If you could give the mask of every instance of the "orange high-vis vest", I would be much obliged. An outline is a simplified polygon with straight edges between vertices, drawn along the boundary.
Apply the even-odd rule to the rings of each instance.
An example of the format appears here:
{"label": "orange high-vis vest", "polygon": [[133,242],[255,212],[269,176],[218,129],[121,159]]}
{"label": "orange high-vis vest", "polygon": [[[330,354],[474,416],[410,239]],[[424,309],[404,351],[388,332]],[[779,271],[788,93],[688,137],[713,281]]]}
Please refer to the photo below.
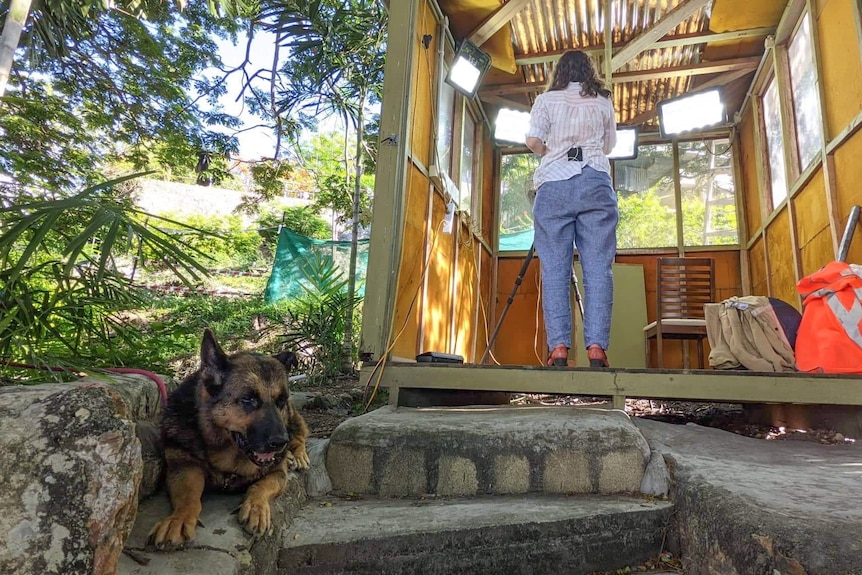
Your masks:
{"label": "orange high-vis vest", "polygon": [[[799,281],[796,288],[802,296],[804,309],[798,331],[795,350],[797,367],[800,371],[820,371],[828,373],[862,373],[862,279],[851,266],[843,262],[835,261]],[[862,268],[857,268],[862,274]]]}

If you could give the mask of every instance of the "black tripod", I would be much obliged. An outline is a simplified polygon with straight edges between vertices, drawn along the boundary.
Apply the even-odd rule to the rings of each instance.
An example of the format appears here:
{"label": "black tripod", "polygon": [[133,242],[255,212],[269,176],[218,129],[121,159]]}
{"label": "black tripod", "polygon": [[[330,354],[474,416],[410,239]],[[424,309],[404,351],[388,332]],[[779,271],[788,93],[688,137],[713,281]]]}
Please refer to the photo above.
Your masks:
{"label": "black tripod", "polygon": [[[531,245],[524,262],[515,281],[515,284],[497,323],[482,357],[479,364],[484,363],[489,353],[495,342],[503,322],[513,301],[517,291],[535,254],[535,246]],[[584,311],[573,260],[572,266],[571,282],[574,290],[576,304],[580,313],[581,320],[583,323]]]}

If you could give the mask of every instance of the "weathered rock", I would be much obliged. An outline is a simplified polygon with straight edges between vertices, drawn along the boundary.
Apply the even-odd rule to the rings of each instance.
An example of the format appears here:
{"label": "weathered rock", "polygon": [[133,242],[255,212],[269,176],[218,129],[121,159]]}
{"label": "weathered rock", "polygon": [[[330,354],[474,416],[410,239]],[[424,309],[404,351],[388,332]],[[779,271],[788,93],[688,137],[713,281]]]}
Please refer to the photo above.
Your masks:
{"label": "weathered rock", "polygon": [[310,461],[310,467],[302,476],[307,496],[312,497],[316,497],[324,495],[328,493],[332,490],[332,485],[326,467],[326,454],[329,442],[329,439],[309,438],[307,445],[307,450]]}
{"label": "weathered rock", "polygon": [[159,426],[157,421],[146,420],[137,422],[136,433],[141,445],[141,453],[143,466],[142,479],[139,491],[138,498],[142,500],[154,494],[163,483],[165,468],[164,455]]}
{"label": "weathered rock", "polygon": [[[129,408],[131,418],[137,423],[136,432],[141,445],[143,465],[143,474],[139,494],[139,501],[149,497],[159,488],[163,481],[164,471],[164,461],[159,426],[159,420],[163,408],[162,399],[155,381],[143,375],[131,374],[111,374],[109,379],[102,376],[105,383],[110,384],[123,398]],[[164,376],[160,376],[164,382],[168,393],[172,392],[178,385],[177,380]]]}
{"label": "weathered rock", "polygon": [[651,454],[650,459],[644,471],[644,475],[641,484],[640,492],[648,495],[661,496],[668,494],[671,481],[669,471],[662,455],[654,451]]}
{"label": "weathered rock", "polygon": [[140,448],[130,410],[119,391],[104,381],[88,378],[74,384],[49,384],[36,386],[0,388],[0,534],[0,573],[31,574],[114,573],[120,553],[132,527],[137,509],[137,494],[142,472]]}
{"label": "weathered rock", "polygon": [[662,455],[671,467],[673,477],[671,498],[675,511],[667,544],[684,558],[685,573],[693,575],[859,575],[862,571],[862,482],[858,471],[862,452],[858,446],[821,445],[798,441],[762,441],[692,424],[682,426],[638,418],[637,424],[647,438],[652,449]]}

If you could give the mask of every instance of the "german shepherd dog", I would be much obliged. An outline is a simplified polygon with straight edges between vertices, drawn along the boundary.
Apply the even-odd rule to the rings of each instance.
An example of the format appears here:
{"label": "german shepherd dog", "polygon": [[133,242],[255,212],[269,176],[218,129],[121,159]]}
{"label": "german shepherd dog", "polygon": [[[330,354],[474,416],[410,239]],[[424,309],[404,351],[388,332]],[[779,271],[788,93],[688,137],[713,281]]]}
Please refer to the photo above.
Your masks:
{"label": "german shepherd dog", "polygon": [[289,469],[308,469],[309,459],[306,451],[307,425],[289,399],[288,370],[298,364],[292,352],[269,356],[243,352],[228,356],[221,348],[211,330],[206,328],[202,341],[200,369],[184,380],[170,396],[161,425],[167,472],[166,482],[173,513],[153,526],[149,536],[150,543],[160,548],[169,548],[194,540],[202,508],[201,497],[205,490],[232,492],[247,491],[238,512],[238,521],[250,532],[256,535],[267,533],[271,523],[270,500],[283,491]]}

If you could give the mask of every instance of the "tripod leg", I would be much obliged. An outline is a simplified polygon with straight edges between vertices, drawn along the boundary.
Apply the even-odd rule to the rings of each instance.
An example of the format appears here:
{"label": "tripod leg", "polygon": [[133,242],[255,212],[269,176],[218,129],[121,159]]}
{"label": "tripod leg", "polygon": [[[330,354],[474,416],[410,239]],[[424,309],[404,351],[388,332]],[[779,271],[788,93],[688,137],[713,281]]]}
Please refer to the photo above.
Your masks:
{"label": "tripod leg", "polygon": [[575,298],[582,322],[584,318],[584,309],[577,278],[575,271],[575,266],[573,261],[572,269],[572,273],[571,280],[574,291]]}
{"label": "tripod leg", "polygon": [[515,284],[507,300],[506,306],[504,308],[497,323],[481,359],[480,364],[484,363],[490,351],[496,340],[503,322],[514,299],[516,293],[523,280],[530,263],[534,256],[535,252],[535,246],[531,245],[524,262],[515,281]]}

